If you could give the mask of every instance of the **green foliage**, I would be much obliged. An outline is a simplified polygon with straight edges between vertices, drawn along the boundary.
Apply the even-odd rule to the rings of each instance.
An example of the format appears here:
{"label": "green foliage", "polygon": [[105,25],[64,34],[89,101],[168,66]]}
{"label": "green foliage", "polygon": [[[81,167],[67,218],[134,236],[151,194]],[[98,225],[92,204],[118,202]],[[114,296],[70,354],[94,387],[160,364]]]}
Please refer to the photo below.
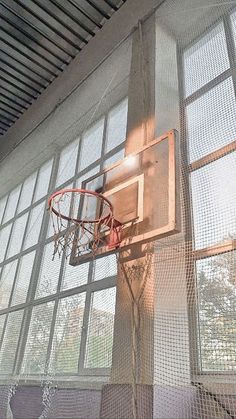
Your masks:
{"label": "green foliage", "polygon": [[236,370],[236,252],[230,252],[197,262],[198,279],[199,307],[200,339],[201,347],[201,354],[203,370]]}

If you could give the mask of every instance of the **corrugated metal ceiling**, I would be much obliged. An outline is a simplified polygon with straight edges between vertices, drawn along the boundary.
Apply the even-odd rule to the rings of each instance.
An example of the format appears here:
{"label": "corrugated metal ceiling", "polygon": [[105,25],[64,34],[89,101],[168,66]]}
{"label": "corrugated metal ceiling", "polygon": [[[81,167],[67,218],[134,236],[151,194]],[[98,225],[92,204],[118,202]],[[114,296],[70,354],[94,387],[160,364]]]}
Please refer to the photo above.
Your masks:
{"label": "corrugated metal ceiling", "polygon": [[41,93],[64,69],[82,49],[111,16],[115,12],[124,4],[126,0],[0,0],[0,135],[4,135],[7,131]]}

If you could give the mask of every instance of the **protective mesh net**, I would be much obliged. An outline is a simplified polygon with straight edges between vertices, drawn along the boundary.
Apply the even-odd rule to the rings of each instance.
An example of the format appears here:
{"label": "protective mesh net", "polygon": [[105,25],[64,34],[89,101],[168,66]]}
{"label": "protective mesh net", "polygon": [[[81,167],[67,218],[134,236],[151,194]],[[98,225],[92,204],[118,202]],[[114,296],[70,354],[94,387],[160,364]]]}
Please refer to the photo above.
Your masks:
{"label": "protective mesh net", "polygon": [[[122,158],[127,117],[127,99],[123,100],[106,115],[106,125],[103,117],[84,133],[81,139],[70,144],[63,150],[49,185],[52,161],[45,165],[20,188],[12,189],[6,202],[4,196],[0,203],[0,216],[2,220],[0,257],[1,261],[0,294],[0,372],[7,380],[1,385],[0,416],[7,417],[7,403],[9,399],[14,417],[23,418],[39,417],[43,418],[162,419],[182,418],[223,419],[236,418],[236,245],[235,139],[236,129],[236,57],[235,53],[236,31],[236,5],[235,1],[191,0],[165,0],[156,12],[156,106],[158,133],[162,134],[173,127],[180,131],[180,196],[181,232],[145,246],[131,261],[127,261],[125,251],[119,257],[112,255],[73,267],[69,265],[65,254],[52,260],[54,227],[45,210],[45,193],[59,187],[80,187],[83,180],[91,177],[104,167]],[[23,197],[26,190],[26,198],[32,190],[30,209],[26,212],[18,216],[19,223],[11,221],[15,211],[14,204]],[[128,54],[126,48],[120,68],[115,61],[109,70],[116,68],[110,83],[114,85]],[[27,212],[29,220],[22,235],[24,216]],[[147,36],[149,21],[146,21]]]}

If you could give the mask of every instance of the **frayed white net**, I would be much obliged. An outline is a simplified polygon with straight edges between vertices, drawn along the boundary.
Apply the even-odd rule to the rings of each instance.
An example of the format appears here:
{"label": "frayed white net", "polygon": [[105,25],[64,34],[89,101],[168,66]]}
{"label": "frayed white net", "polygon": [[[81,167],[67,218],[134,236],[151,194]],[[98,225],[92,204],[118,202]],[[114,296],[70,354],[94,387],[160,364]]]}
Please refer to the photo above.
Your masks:
{"label": "frayed white net", "polygon": [[[109,240],[108,234],[115,228],[115,222],[113,214],[113,208],[109,201],[101,195],[93,191],[89,191],[78,189],[63,189],[65,190],[59,191],[50,198],[49,204],[49,208],[54,234],[54,255],[59,253],[59,257],[64,253],[68,259],[74,250],[76,256],[82,256],[91,253],[94,257],[100,246],[106,246]],[[117,232],[117,241],[118,239],[118,230]]]}
{"label": "frayed white net", "polygon": [[[156,12],[156,104],[158,135],[174,127],[180,132],[180,196],[181,232],[171,237],[158,240],[133,255],[133,260],[129,261],[125,251],[120,256],[112,255],[73,267],[69,265],[64,252],[52,261],[54,228],[45,214],[41,236],[33,229],[34,235],[26,231],[25,236],[32,247],[22,247],[22,253],[16,258],[1,258],[0,372],[11,377],[12,382],[27,382],[28,399],[17,390],[11,401],[17,396],[29,404],[35,383],[42,382],[43,392],[39,398],[44,402],[42,415],[49,418],[114,419],[227,419],[236,417],[236,193],[235,146],[236,130],[236,2],[205,0],[165,0]],[[62,178],[51,184],[50,192],[59,187],[80,187],[83,180],[88,179],[106,166],[123,157],[121,144],[125,136],[127,101],[123,101],[110,112],[106,120],[106,136],[103,130],[104,122],[102,118],[76,142],[62,152],[60,162],[64,159],[67,163],[66,170],[62,170],[64,164],[59,164]],[[37,208],[42,205],[42,214],[46,213],[43,199],[34,203],[29,220],[36,220],[36,227],[40,224],[40,212]],[[0,232],[1,241],[0,256],[4,253],[5,237],[10,234],[4,220]],[[68,241],[70,245],[70,228],[75,227],[60,219],[56,229],[69,232]],[[4,412],[9,387],[0,388],[2,393],[0,408]],[[100,163],[103,138],[107,136],[106,151]],[[120,59],[122,70],[127,61],[125,51]],[[15,228],[15,243],[20,241],[22,234]],[[11,198],[4,213],[11,213]],[[66,195],[63,204],[71,211]],[[37,200],[41,190],[36,184]],[[129,77],[122,74],[119,83]],[[16,249],[9,244],[12,255]],[[91,201],[87,208],[95,208]],[[167,208],[163,202],[163,214]],[[18,192],[14,188],[15,199]]]}

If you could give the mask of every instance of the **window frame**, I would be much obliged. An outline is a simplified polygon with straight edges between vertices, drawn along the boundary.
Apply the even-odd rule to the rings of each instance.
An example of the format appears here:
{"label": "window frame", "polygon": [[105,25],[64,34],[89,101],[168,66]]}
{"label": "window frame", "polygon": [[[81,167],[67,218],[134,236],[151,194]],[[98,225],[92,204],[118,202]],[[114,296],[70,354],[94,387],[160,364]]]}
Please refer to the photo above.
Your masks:
{"label": "window frame", "polygon": [[[99,171],[103,170],[106,161],[117,153],[125,148],[125,142],[126,138],[117,146],[106,153],[106,147],[108,139],[107,130],[107,124],[110,113],[124,101],[128,102],[127,95],[112,106],[106,113],[100,117],[98,121],[93,121],[82,134],[72,139],[57,151],[52,157],[37,168],[37,173],[31,200],[30,205],[18,214],[17,210],[21,198],[21,194],[25,180],[31,176],[35,171],[29,174],[20,184],[20,190],[14,216],[5,223],[0,225],[0,231],[6,226],[12,224],[5,253],[5,257],[0,264],[0,282],[1,280],[2,268],[11,261],[17,260],[17,265],[8,305],[8,307],[0,310],[0,315],[5,315],[2,334],[0,337],[0,351],[3,342],[7,327],[8,316],[12,312],[23,310],[23,315],[14,363],[12,371],[12,375],[17,375],[24,381],[41,381],[41,376],[32,374],[25,376],[21,371],[31,320],[33,308],[34,307],[47,302],[54,301],[54,305],[49,337],[45,367],[45,373],[46,375],[50,356],[58,306],[60,299],[84,292],[86,293],[81,340],[78,361],[78,370],[73,374],[56,374],[55,377],[62,380],[84,378],[101,377],[106,382],[110,374],[110,368],[86,368],[85,364],[86,346],[91,298],[92,292],[98,291],[116,286],[116,281],[117,275],[104,278],[97,281],[93,281],[93,261],[89,261],[89,267],[88,280],[85,284],[61,291],[61,286],[64,274],[65,256],[64,254],[61,259],[56,293],[40,298],[36,298],[36,291],[44,249],[47,244],[53,241],[53,236],[48,236],[49,218],[49,213],[45,211],[47,200],[51,193],[65,187],[70,183],[75,187],[78,180],[95,168]],[[87,167],[80,171],[78,171],[84,134],[101,119],[104,119],[102,145],[101,154],[100,158],[93,162]],[[11,307],[11,303],[19,270],[20,263],[22,256],[30,253],[35,250],[34,261],[26,301]],[[60,185],[57,182],[60,159],[61,154],[65,148],[77,140],[78,150],[75,170],[73,176]],[[44,212],[38,240],[34,245],[24,249],[25,238],[29,224],[31,211],[42,202],[45,202]],[[26,224],[20,251],[10,258],[6,259],[14,223],[17,219],[28,212]],[[50,179],[47,192],[43,197],[34,202],[40,170],[43,165],[52,160]],[[2,199],[7,196],[2,217],[3,221],[11,190],[8,194],[3,194]],[[0,377],[0,382],[4,381],[9,375],[2,374]],[[16,184],[12,190],[16,189]]]}
{"label": "window frame", "polygon": [[[232,14],[236,12],[236,8],[233,8],[218,19],[205,31],[202,34],[185,46],[178,45],[178,67],[179,81],[180,103],[180,111],[182,146],[183,163],[186,169],[185,178],[185,194],[187,198],[186,207],[184,210],[186,219],[186,235],[190,248],[191,258],[186,258],[186,271],[190,278],[188,281],[188,289],[192,297],[189,297],[188,307],[189,323],[189,336],[191,349],[190,354],[190,363],[193,382],[204,382],[204,376],[209,384],[209,380],[215,384],[224,382],[235,385],[236,380],[235,375],[235,371],[226,371],[220,370],[210,371],[202,370],[201,359],[201,352],[198,299],[196,265],[197,261],[230,252],[236,250],[236,239],[227,240],[219,244],[206,247],[199,249],[194,249],[194,237],[192,205],[192,191],[190,183],[190,179],[191,173],[204,167],[211,163],[224,157],[236,151],[236,141],[232,139],[230,143],[190,163],[189,161],[188,140],[187,130],[186,107],[220,84],[221,83],[231,77],[233,82],[234,96],[236,101],[236,35],[234,40],[233,29],[231,18]],[[184,79],[184,52],[208,35],[208,34],[221,23],[223,24],[230,67],[219,75],[202,86],[188,96],[185,96]]]}

